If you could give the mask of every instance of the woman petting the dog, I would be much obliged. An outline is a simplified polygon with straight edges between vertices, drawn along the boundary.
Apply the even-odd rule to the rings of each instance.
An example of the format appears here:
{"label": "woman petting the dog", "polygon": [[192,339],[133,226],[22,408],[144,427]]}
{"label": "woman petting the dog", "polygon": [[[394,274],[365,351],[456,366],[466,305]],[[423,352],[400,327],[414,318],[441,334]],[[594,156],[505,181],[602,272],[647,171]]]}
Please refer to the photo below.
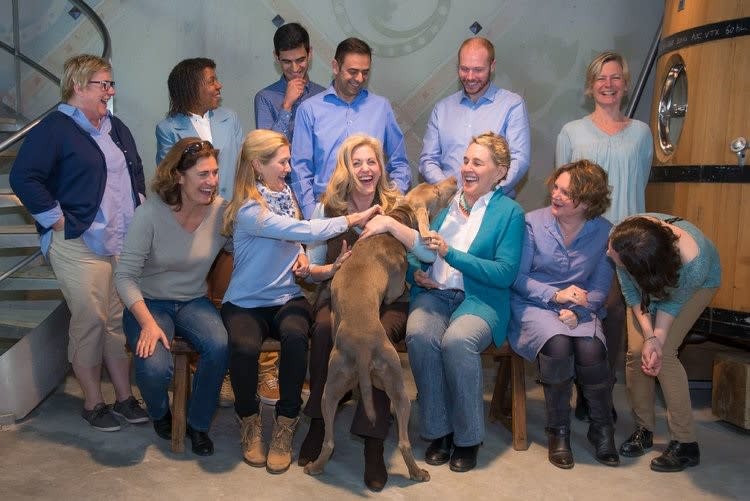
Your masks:
{"label": "woman petting the dog", "polygon": [[602,216],[610,203],[610,190],[604,169],[588,160],[580,160],[558,168],[547,181],[552,204],[526,214],[526,235],[519,273],[514,284],[511,299],[512,317],[509,341],[514,351],[528,360],[537,360],[546,403],[546,430],[548,437],[548,460],[556,466],[567,470],[575,465],[570,445],[570,403],[574,376],[590,406],[591,421],[587,438],[593,444],[597,461],[610,466],[618,466],[619,459],[614,442],[611,389],[606,340],[602,328],[602,320],[606,315],[605,304],[614,272],[606,254],[607,239],[612,225]]}
{"label": "woman petting the dog", "polygon": [[481,353],[493,341],[499,346],[504,342],[510,314],[509,307],[510,287],[516,277],[520,261],[524,230],[523,208],[497,188],[508,172],[510,157],[507,141],[496,133],[485,133],[473,138],[466,151],[460,171],[462,188],[448,207],[439,213],[431,225],[433,230],[426,246],[437,253],[434,264],[418,264],[410,257],[411,309],[407,324],[406,339],[409,359],[419,395],[421,436],[432,441],[425,452],[426,463],[438,466],[450,461],[450,469],[457,472],[469,471],[476,466],[478,449],[484,437],[484,409]]}
{"label": "woman petting the dog", "polygon": [[633,412],[636,430],[620,447],[620,454],[629,457],[641,456],[653,446],[653,434],[655,423],[655,389],[657,378],[666,402],[668,428],[671,439],[665,451],[649,463],[652,470],[662,472],[677,472],[700,463],[700,453],[696,437],[687,377],[683,366],[678,358],[678,349],[689,330],[710,302],[720,285],[721,273],[719,255],[715,246],[696,226],[680,218],[662,214],[650,213],[628,218],[616,226],[610,236],[608,253],[614,262],[629,311],[627,317],[626,389]]}
{"label": "woman petting the dog", "polygon": [[[321,408],[321,400],[327,378],[328,362],[333,344],[332,334],[330,281],[343,262],[348,258],[351,248],[360,236],[360,228],[353,228],[338,237],[309,245],[307,251],[310,262],[310,275],[313,280],[321,282],[314,308],[314,323],[311,332],[310,355],[310,394],[304,411],[311,419],[309,429],[300,449],[298,463],[301,467],[315,460],[320,454],[325,432]],[[389,180],[383,168],[385,161],[381,143],[375,138],[363,135],[353,135],[345,140],[338,151],[336,166],[321,202],[315,208],[312,218],[330,218],[368,209],[377,204],[386,214],[395,207],[401,194]],[[389,430],[390,401],[383,390],[372,388],[377,421],[370,424],[361,401],[357,405],[350,432],[364,438],[364,450],[365,462],[364,481],[368,488],[379,492],[387,483],[387,473],[383,456],[385,438]],[[372,232],[376,223],[378,232],[389,231],[409,249],[415,249],[424,258],[429,258],[432,253],[423,246],[417,232],[387,216],[377,215],[366,226]],[[408,309],[408,298],[406,294],[402,299],[381,307],[380,320],[390,340],[395,344],[404,338]]]}
{"label": "woman petting the dog", "polygon": [[[225,235],[233,236],[234,266],[221,311],[229,335],[230,353],[229,367],[231,383],[235,394],[235,409],[241,421],[241,440],[244,460],[253,467],[265,467],[271,473],[284,473],[291,464],[291,446],[302,402],[300,395],[307,370],[308,332],[312,321],[311,307],[294,278],[309,276],[309,263],[300,242],[320,241],[343,233],[353,226],[362,225],[381,209],[377,204],[365,210],[329,219],[300,220],[301,215],[297,202],[285,180],[290,171],[290,144],[284,135],[268,130],[259,129],[249,133],[243,143],[235,180],[233,198],[225,213],[223,229]],[[268,335],[281,342],[279,373],[280,398],[276,404],[272,439],[267,456],[261,438],[262,426],[257,395],[258,361],[262,342]]]}
{"label": "woman petting the dog", "polygon": [[213,454],[214,446],[207,433],[216,408],[221,384],[226,371],[228,350],[227,333],[216,308],[206,296],[206,277],[211,266],[227,239],[221,235],[225,201],[216,195],[218,180],[217,150],[208,142],[192,136],[176,142],[157,168],[152,187],[154,194],[136,210],[115,275],[115,284],[126,308],[123,315],[124,330],[134,358],[136,380],[158,436],[171,440],[172,428],[168,392],[173,370],[173,358],[169,350],[173,336],[178,335],[188,340],[200,355],[193,383],[187,416],[187,433],[191,440],[193,453],[204,456]]}

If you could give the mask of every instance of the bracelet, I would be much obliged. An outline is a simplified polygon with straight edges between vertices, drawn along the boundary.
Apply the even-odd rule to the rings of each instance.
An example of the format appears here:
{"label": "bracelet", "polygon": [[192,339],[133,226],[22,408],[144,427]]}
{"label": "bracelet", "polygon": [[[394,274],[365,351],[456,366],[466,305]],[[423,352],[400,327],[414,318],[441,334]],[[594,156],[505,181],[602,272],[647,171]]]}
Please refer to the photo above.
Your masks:
{"label": "bracelet", "polygon": [[643,343],[645,344],[647,342],[653,339],[657,339],[658,340],[657,336],[653,335],[652,335],[649,337],[644,339]]}

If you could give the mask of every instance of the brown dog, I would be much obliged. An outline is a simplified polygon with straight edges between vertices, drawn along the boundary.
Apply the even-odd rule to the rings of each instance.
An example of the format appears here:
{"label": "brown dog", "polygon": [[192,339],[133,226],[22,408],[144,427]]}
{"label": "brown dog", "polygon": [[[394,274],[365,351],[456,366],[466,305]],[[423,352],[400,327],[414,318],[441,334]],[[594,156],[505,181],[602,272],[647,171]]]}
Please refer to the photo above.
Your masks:
{"label": "brown dog", "polygon": [[[372,385],[385,391],[394,407],[398,425],[399,442],[398,446],[405,460],[411,480],[429,481],[429,473],[417,466],[408,436],[408,425],[410,413],[410,402],[405,391],[399,356],[385,333],[379,317],[380,304],[390,304],[403,294],[407,269],[406,248],[391,234],[381,234],[357,241],[350,256],[336,273],[331,284],[334,343],[329,361],[328,378],[323,393],[321,405],[325,428],[325,435],[322,450],[317,460],[305,466],[304,471],[312,475],[321,474],[334,449],[333,423],[338,401],[359,383],[363,405],[368,418],[374,423],[375,413],[372,398]],[[406,225],[417,229],[424,238],[429,233],[429,219],[448,204],[457,190],[455,177],[434,185],[422,183],[409,192],[403,201],[389,215]]]}

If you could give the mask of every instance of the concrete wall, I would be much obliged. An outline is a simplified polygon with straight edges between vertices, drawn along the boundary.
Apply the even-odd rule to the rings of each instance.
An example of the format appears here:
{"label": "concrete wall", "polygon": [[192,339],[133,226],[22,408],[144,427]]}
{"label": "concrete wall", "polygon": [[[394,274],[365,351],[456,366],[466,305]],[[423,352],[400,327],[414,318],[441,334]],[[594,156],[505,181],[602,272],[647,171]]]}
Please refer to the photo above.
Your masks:
{"label": "concrete wall", "polygon": [[[532,168],[518,198],[528,210],[543,205],[546,194],[541,182],[552,168],[556,136],[563,123],[588,113],[591,108],[582,95],[584,70],[594,53],[610,48],[624,53],[636,77],[663,12],[663,3],[653,0],[610,1],[604,0],[231,0],[103,0],[92,4],[101,13],[112,35],[114,72],[118,90],[114,110],[134,132],[149,177],[153,171],[155,150],[154,125],[163,117],[168,105],[166,78],[174,64],[185,57],[208,56],[216,60],[223,85],[224,105],[239,112],[246,131],[254,127],[251,106],[254,93],[280,76],[272,57],[273,17],[279,13],[286,21],[301,21],[311,33],[314,50],[311,78],[325,86],[331,80],[330,62],[337,43],[347,36],[361,36],[377,49],[369,89],[391,99],[408,140],[407,151],[415,169],[425,125],[435,101],[459,88],[455,70],[456,51],[461,41],[472,35],[468,27],[477,20],[483,27],[480,34],[492,40],[497,50],[496,83],[526,97],[532,125]],[[66,41],[58,59],[74,49],[98,50],[98,42],[80,38]],[[639,107],[638,116],[647,122],[651,84]],[[62,26],[61,21],[49,20],[49,26]]]}

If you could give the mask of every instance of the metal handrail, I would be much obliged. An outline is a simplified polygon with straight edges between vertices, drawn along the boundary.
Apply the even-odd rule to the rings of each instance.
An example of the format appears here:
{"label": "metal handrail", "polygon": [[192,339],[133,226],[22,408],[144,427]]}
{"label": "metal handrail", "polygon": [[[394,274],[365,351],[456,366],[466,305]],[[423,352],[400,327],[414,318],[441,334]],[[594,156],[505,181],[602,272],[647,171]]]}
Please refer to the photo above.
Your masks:
{"label": "metal handrail", "polygon": [[638,103],[645,87],[646,82],[657,56],[658,47],[661,35],[661,29],[663,21],[663,15],[658,24],[657,29],[651,44],[647,58],[642,67],[635,84],[629,101],[625,113],[628,118],[632,118]]}
{"label": "metal handrail", "polygon": [[21,269],[41,256],[42,256],[41,250],[37,250],[32,254],[24,258],[0,276],[0,283],[9,277],[17,271]]}
{"label": "metal handrail", "polygon": [[[108,31],[102,20],[91,7],[82,0],[68,0],[74,5],[79,8],[84,15],[90,20],[101,36],[103,41],[103,45],[102,58],[109,60],[111,55],[111,39]],[[22,139],[48,114],[55,110],[60,103],[58,102],[52,107],[37,117],[33,119],[25,126],[0,143],[0,152],[4,151]],[[47,78],[59,86],[61,80],[52,73],[32,59],[20,52],[17,47],[12,47],[3,42],[0,42],[0,48],[14,55],[14,57],[22,61],[38,71]],[[14,7],[14,26],[18,25],[17,10]]]}

